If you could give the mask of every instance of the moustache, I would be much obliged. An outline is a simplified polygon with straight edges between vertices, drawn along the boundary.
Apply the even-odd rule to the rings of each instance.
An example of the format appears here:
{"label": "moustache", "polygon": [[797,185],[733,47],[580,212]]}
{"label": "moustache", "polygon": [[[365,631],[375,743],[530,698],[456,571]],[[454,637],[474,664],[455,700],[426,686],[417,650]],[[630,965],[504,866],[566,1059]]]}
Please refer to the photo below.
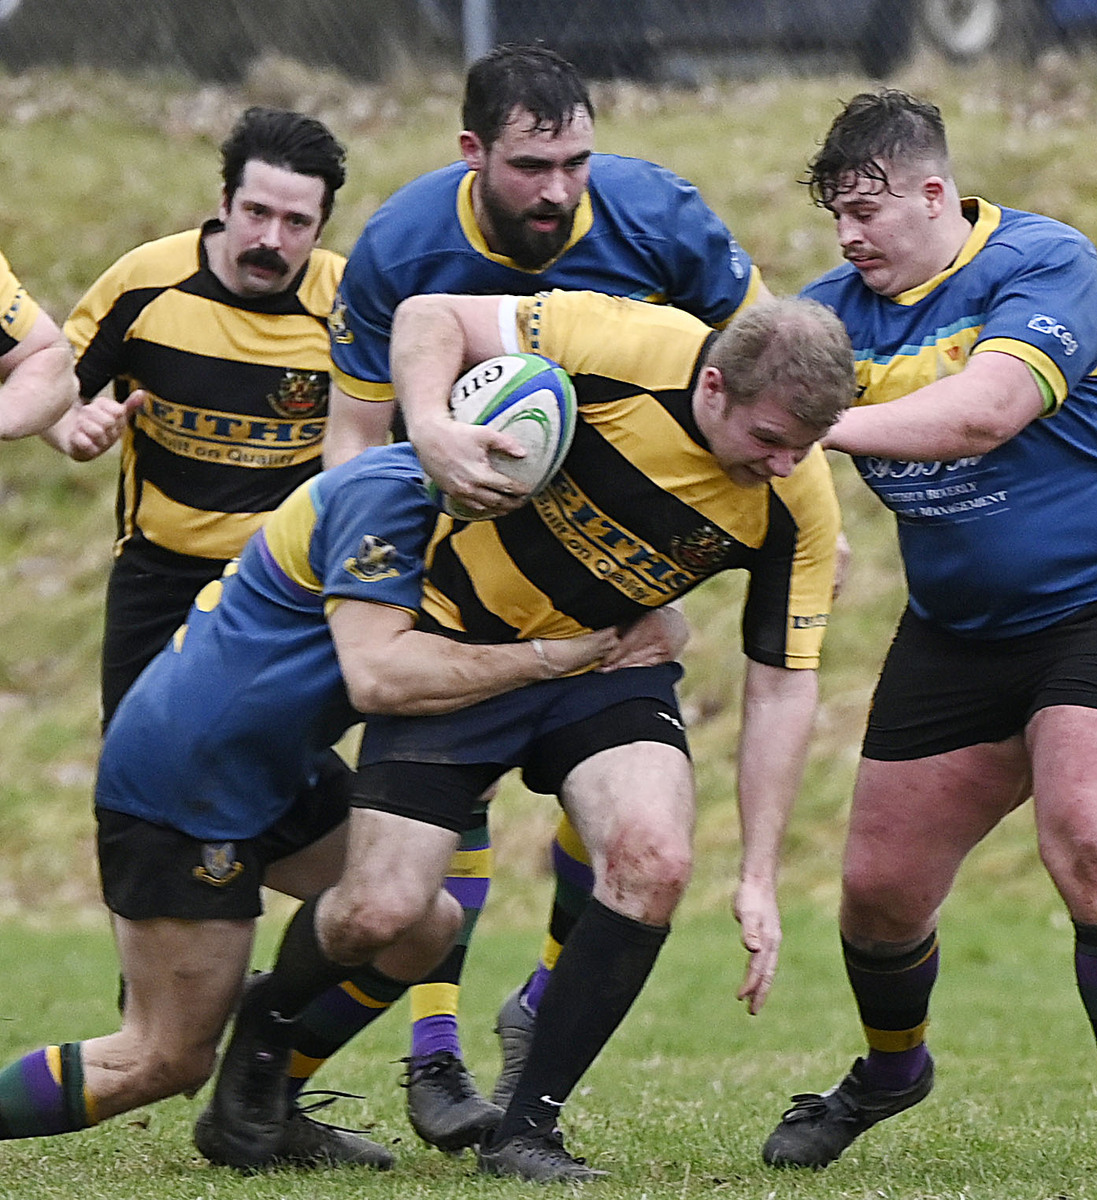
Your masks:
{"label": "moustache", "polygon": [[280,274],[286,274],[290,266],[278,252],[270,248],[257,247],[240,253],[237,261],[239,265],[247,265],[254,266],[260,269],[274,271]]}

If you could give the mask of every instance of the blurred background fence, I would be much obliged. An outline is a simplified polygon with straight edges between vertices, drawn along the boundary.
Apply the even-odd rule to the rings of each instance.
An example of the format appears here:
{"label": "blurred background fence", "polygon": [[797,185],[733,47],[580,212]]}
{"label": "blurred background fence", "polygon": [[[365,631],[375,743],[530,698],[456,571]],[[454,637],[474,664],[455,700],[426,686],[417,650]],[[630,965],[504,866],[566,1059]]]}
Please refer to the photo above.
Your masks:
{"label": "blurred background fence", "polygon": [[685,84],[741,73],[761,60],[765,66],[848,62],[871,76],[882,77],[905,64],[920,43],[928,43],[950,58],[969,61],[992,53],[1032,57],[1047,46],[1089,40],[1097,26],[1097,0],[0,0],[0,66],[13,72],[43,65],[181,72],[202,80],[232,82],[242,77],[255,59],[272,53],[342,72],[354,78],[379,82],[400,68],[457,68],[496,42],[541,40],[565,54],[590,78],[622,77]]}

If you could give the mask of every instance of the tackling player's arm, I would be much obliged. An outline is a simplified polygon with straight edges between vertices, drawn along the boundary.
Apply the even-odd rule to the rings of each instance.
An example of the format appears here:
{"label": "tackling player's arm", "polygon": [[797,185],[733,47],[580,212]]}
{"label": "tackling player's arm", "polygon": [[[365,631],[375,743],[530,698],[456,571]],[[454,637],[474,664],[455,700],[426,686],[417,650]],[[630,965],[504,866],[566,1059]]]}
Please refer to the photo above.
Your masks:
{"label": "tackling player's arm", "polygon": [[79,400],[53,425],[42,432],[42,437],[47,443],[76,461],[90,461],[107,451],[121,437],[131,414],[141,408],[148,397],[147,391],[138,388],[121,403],[105,392],[86,402]]}
{"label": "tackling player's arm", "polygon": [[444,492],[480,515],[500,515],[519,506],[525,498],[510,478],[495,469],[488,458],[491,450],[522,458],[525,450],[514,437],[483,427],[454,423],[448,405],[450,388],[465,368],[505,351],[500,324],[501,297],[435,294],[410,297],[396,309],[390,346],[390,365],[394,386],[410,439],[426,472]]}
{"label": "tackling player's arm", "polygon": [[617,631],[609,629],[567,639],[475,646],[413,629],[414,614],[389,605],[346,599],[334,606],[327,617],[351,705],[360,712],[403,716],[439,714],[454,711],[532,682],[566,675],[594,664],[617,645]]}
{"label": "tackling player's arm", "polygon": [[989,350],[974,355],[961,372],[929,384],[909,394],[883,403],[858,406],[846,411],[824,437],[823,446],[852,454],[888,457],[909,461],[950,461],[962,457],[985,454],[998,447],[1042,414],[1046,400],[1028,364],[1007,353]]}
{"label": "tackling player's arm", "polygon": [[0,357],[0,438],[10,440],[42,432],[54,423],[78,397],[72,349],[60,329],[46,313],[39,310],[25,336]]}

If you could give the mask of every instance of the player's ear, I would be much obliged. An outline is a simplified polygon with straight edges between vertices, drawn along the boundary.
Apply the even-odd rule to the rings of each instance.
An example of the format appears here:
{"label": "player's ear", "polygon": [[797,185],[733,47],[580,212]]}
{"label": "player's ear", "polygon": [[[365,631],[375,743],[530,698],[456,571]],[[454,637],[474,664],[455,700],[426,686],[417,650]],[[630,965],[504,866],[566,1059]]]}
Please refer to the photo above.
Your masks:
{"label": "player's ear", "polygon": [[486,148],[478,135],[468,130],[463,130],[459,136],[459,145],[462,157],[470,170],[481,170],[486,159]]}
{"label": "player's ear", "polygon": [[706,406],[714,415],[722,416],[728,405],[728,399],[723,374],[716,366],[709,364],[702,368],[699,380],[701,395]]}
{"label": "player's ear", "polygon": [[931,216],[938,216],[945,211],[948,191],[945,181],[939,176],[929,176],[923,181],[922,192]]}
{"label": "player's ear", "polygon": [[218,216],[223,222],[227,219],[230,208],[230,201],[226,190],[222,188],[219,199]]}

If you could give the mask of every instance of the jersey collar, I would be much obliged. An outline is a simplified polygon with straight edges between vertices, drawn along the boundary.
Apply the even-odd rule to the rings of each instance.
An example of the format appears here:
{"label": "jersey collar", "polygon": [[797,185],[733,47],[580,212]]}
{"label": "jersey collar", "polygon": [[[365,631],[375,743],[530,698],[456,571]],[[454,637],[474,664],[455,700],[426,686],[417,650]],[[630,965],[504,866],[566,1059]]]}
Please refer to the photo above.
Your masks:
{"label": "jersey collar", "polygon": [[478,253],[496,263],[530,274],[539,274],[551,266],[589,232],[593,224],[593,213],[588,192],[584,192],[577,209],[571,235],[568,241],[556,257],[537,270],[521,267],[508,256],[497,254],[490,249],[475,218],[472,199],[472,184],[477,172],[469,171],[460,182],[457,197],[457,213],[463,233],[470,244]]}

